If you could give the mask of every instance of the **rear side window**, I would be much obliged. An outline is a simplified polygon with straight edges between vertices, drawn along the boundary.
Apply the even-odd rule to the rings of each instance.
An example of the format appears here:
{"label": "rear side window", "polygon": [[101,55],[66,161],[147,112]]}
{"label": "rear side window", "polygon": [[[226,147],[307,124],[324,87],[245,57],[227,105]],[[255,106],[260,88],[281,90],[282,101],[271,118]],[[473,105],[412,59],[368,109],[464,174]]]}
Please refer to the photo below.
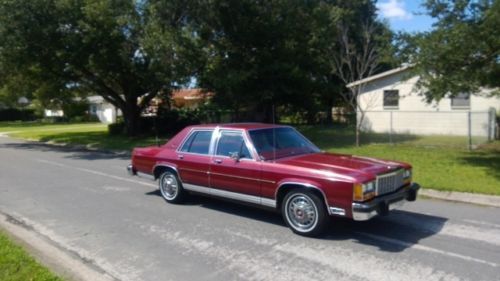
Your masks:
{"label": "rear side window", "polygon": [[191,133],[191,134],[188,138],[184,143],[180,150],[180,151],[185,152],[201,154],[207,154],[209,153],[209,149],[212,133],[212,131],[195,131]]}

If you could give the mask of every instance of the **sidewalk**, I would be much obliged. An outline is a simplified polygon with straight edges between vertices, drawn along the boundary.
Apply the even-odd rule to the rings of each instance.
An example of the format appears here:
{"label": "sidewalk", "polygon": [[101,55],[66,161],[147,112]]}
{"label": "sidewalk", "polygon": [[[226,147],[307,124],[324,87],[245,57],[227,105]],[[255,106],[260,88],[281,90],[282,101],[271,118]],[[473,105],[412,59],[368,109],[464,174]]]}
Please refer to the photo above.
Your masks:
{"label": "sidewalk", "polygon": [[457,202],[473,204],[488,206],[496,207],[500,208],[500,196],[479,194],[459,192],[447,191],[441,191],[430,189],[423,188],[419,191],[419,195],[430,198]]}

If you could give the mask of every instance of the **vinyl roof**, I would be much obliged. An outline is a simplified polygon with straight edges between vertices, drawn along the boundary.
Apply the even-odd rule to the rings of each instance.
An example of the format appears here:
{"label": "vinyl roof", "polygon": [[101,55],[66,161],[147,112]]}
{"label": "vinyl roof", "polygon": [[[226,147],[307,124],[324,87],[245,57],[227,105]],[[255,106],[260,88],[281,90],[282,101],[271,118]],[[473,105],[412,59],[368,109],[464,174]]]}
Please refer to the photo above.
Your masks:
{"label": "vinyl roof", "polygon": [[242,129],[247,130],[258,129],[273,128],[286,127],[283,125],[276,124],[256,123],[223,123],[219,124],[209,124],[195,125],[191,127],[196,128],[213,128],[218,127],[228,129]]}

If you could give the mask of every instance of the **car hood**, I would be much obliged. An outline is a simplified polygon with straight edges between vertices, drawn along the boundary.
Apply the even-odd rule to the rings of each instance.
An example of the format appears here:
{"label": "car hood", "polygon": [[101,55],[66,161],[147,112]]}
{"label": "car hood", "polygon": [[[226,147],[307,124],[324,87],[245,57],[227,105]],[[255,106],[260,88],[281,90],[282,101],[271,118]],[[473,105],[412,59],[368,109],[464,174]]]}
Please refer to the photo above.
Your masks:
{"label": "car hood", "polygon": [[363,157],[343,154],[325,153],[317,153],[285,158],[276,161],[281,164],[327,172],[332,172],[336,174],[347,176],[358,177],[362,174],[371,178],[377,176],[375,175],[385,173],[402,168],[411,168],[408,164],[392,161],[383,160],[374,158]]}

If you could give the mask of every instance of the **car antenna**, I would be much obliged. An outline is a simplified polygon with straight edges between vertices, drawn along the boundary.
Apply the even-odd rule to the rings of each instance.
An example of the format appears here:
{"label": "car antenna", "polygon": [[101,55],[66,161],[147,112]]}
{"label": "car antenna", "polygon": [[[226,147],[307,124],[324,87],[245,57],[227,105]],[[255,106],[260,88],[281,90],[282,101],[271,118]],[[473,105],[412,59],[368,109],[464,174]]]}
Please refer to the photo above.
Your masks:
{"label": "car antenna", "polygon": [[272,113],[273,131],[273,161],[276,161],[276,128],[274,126],[276,122],[275,119],[275,105],[273,101],[272,108]]}
{"label": "car antenna", "polygon": [[159,136],[157,124],[158,114],[158,108],[157,106],[156,111],[153,121],[154,119],[155,136],[155,142],[157,147],[161,146],[160,145],[159,140]]}

